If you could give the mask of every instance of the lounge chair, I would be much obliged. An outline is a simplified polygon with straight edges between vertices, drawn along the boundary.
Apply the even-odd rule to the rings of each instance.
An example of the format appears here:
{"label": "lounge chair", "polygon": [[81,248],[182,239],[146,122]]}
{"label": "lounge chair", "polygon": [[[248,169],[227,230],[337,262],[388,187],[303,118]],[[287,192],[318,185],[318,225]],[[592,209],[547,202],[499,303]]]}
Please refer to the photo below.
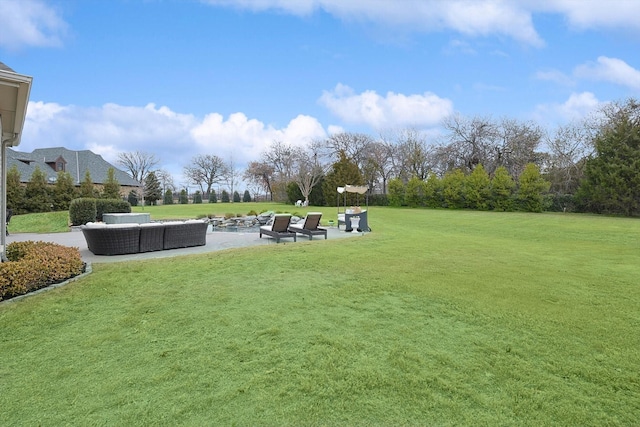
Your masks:
{"label": "lounge chair", "polygon": [[303,223],[291,224],[289,227],[289,231],[296,233],[304,234],[309,236],[309,240],[312,240],[313,236],[318,235],[324,235],[324,238],[327,239],[327,230],[319,227],[320,220],[323,213],[315,212],[309,212],[306,216]]}
{"label": "lounge chair", "polygon": [[280,243],[279,242],[281,238],[285,238],[292,237],[295,243],[296,239],[296,233],[288,230],[290,223],[291,215],[287,214],[276,214],[273,218],[273,223],[270,225],[264,225],[260,227],[259,236],[261,239],[263,234],[276,238],[276,243]]}

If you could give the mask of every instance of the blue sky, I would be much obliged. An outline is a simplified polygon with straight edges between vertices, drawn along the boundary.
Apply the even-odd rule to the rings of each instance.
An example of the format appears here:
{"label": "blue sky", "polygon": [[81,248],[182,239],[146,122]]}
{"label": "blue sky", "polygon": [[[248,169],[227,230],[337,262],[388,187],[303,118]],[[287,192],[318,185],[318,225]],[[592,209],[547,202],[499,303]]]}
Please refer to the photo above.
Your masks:
{"label": "blue sky", "polygon": [[180,171],[196,154],[215,154],[241,168],[261,155],[275,139],[298,146],[340,131],[365,132],[375,137],[381,132],[410,127],[424,130],[435,144],[441,119],[454,112],[467,116],[507,117],[535,121],[548,129],[582,117],[607,102],[640,96],[640,1],[630,0],[523,0],[519,1],[397,0],[0,0],[3,29],[0,33],[0,61],[19,72],[33,77],[29,108],[19,150],[28,152],[36,148],[62,146],[71,149],[89,149],[114,162],[118,153],[138,150],[156,154],[162,167],[173,174],[177,185],[185,184]]}

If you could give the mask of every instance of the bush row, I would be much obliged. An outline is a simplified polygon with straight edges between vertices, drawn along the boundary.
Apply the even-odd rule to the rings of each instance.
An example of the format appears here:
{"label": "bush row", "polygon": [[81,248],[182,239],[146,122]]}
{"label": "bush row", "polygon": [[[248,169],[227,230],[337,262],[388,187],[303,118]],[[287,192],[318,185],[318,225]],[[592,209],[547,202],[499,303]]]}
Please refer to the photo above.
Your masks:
{"label": "bush row", "polygon": [[0,263],[0,300],[7,299],[58,283],[81,274],[85,269],[85,265],[82,260],[78,248],[72,248],[48,242],[37,241],[39,242],[28,241],[24,242],[13,242],[7,245],[6,254],[9,261]]}
{"label": "bush row", "polygon": [[74,200],[70,203],[69,212],[70,220],[72,225],[82,225],[88,222],[102,221],[102,217],[104,213],[131,213],[131,204],[126,201],[118,199],[106,199],[84,198],[79,198]]}

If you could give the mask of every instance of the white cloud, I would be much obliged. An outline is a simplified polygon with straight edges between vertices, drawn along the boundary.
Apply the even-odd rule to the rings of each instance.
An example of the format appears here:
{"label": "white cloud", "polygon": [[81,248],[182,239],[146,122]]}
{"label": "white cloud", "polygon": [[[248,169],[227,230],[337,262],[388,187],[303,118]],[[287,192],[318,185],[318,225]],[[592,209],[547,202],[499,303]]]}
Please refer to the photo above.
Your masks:
{"label": "white cloud", "polygon": [[568,86],[573,86],[575,83],[570,76],[567,75],[558,70],[547,70],[543,71],[539,71],[535,74],[535,78],[539,80],[549,81],[554,82],[561,85]]}
{"label": "white cloud", "polygon": [[594,62],[580,65],[573,71],[577,77],[610,82],[636,90],[640,90],[640,71],[630,66],[624,61],[620,59],[601,56]]}
{"label": "white cloud", "polygon": [[0,46],[9,50],[18,50],[27,46],[43,46],[48,47],[61,45],[63,37],[67,30],[67,25],[58,12],[41,0],[0,0],[0,17],[2,17],[2,29],[0,33]]}
{"label": "white cloud", "polygon": [[533,10],[555,13],[559,13],[565,16],[570,25],[579,29],[608,28],[615,28],[613,29],[625,28],[637,30],[640,29],[640,21],[637,19],[640,14],[640,2],[633,0],[618,0],[596,1],[574,0],[549,0],[545,1],[531,0],[529,3]]}
{"label": "white cloud", "polygon": [[237,167],[242,168],[247,162],[258,159],[263,150],[275,139],[294,145],[302,145],[313,139],[325,138],[327,134],[320,123],[313,117],[300,115],[291,120],[285,128],[270,127],[256,119],[249,119],[242,113],[232,114],[226,119],[219,114],[213,113],[200,120],[192,115],[178,113],[165,106],[158,107],[152,103],[143,107],[106,104],[98,108],[83,108],[72,105],[64,106],[58,104],[31,101],[29,105],[21,143],[16,150],[30,152],[36,148],[61,146],[75,150],[87,149],[101,155],[107,160],[115,164],[119,152],[143,151],[155,154],[160,160],[160,167],[171,172],[179,184],[183,168],[197,154],[215,154],[226,160],[233,159]]}
{"label": "white cloud", "polygon": [[569,122],[574,120],[578,120],[587,116],[602,106],[603,102],[599,101],[593,93],[589,92],[584,92],[580,93],[572,93],[568,99],[563,104],[542,104],[537,106],[534,115],[536,119],[541,122],[556,124],[559,122]]}
{"label": "white cloud", "polygon": [[516,2],[489,0],[404,0],[400,2],[383,0],[206,0],[210,5],[238,7],[255,11],[275,10],[300,16],[308,15],[319,9],[345,20],[365,21],[403,30],[427,32],[448,29],[470,36],[504,35],[530,45],[541,46],[543,42],[533,26],[531,12]]}
{"label": "white cloud", "polygon": [[373,91],[366,91],[358,95],[349,87],[339,83],[332,91],[324,91],[319,101],[335,115],[346,122],[354,124],[367,124],[376,130],[391,127],[434,125],[438,123],[445,117],[452,113],[453,109],[452,102],[429,92],[418,95],[407,95],[388,92],[384,98]]}

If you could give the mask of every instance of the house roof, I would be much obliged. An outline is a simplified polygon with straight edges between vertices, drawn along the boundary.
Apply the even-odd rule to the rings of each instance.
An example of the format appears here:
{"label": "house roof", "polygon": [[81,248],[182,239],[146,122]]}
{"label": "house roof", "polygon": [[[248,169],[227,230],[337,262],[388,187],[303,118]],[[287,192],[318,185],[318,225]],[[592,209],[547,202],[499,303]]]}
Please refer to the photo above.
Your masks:
{"label": "house roof", "polygon": [[5,64],[1,62],[0,63],[0,70],[8,71],[12,72],[16,72],[15,71]]}
{"label": "house roof", "polygon": [[36,149],[30,153],[21,152],[8,148],[6,150],[8,170],[15,165],[20,173],[22,182],[28,182],[36,167],[40,168],[49,182],[55,182],[58,173],[46,163],[54,162],[61,157],[66,162],[65,171],[70,173],[74,181],[78,186],[83,180],[88,169],[94,184],[102,184],[107,180],[109,167],[115,170],[115,177],[120,185],[127,186],[141,187],[141,184],[126,173],[105,160],[99,155],[87,150],[74,151],[61,147]]}

